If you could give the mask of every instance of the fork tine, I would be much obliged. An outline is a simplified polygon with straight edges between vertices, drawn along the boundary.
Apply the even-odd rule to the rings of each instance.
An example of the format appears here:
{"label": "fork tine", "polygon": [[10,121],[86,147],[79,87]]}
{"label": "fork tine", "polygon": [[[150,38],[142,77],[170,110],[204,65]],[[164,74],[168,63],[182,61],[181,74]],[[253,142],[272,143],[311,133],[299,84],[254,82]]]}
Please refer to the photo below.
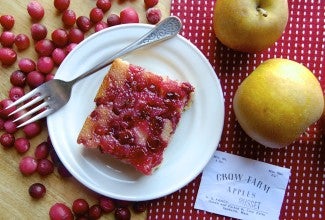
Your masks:
{"label": "fork tine", "polygon": [[28,124],[43,118],[47,116],[53,112],[54,110],[50,108],[47,108],[47,109],[41,112],[28,120],[17,126],[17,128],[23,127],[24,126]]}
{"label": "fork tine", "polygon": [[[25,104],[21,106],[9,114],[8,116],[10,116],[18,112],[31,106],[34,104],[35,104],[45,98],[42,96],[37,96],[37,97],[33,99]],[[8,107],[10,107],[9,105]]]}
{"label": "fork tine", "polygon": [[36,112],[48,106],[49,105],[45,102],[43,102],[43,103],[32,109],[24,114],[17,118],[12,122],[14,122],[18,121]]}
{"label": "fork tine", "polygon": [[27,93],[23,96],[5,108],[7,109],[12,108],[10,107],[16,106],[29,99],[33,97],[39,93],[39,87],[36,88],[31,91]]}

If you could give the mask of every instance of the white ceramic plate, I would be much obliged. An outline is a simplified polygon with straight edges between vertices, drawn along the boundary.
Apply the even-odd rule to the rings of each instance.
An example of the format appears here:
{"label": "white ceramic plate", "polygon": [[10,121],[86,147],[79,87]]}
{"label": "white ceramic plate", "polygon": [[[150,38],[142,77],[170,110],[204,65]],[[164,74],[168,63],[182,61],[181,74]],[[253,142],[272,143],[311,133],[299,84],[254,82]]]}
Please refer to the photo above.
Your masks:
{"label": "white ceramic plate", "polygon": [[[92,190],[103,195],[118,199],[133,201],[149,200],[161,197],[171,193],[183,187],[197,176],[208,162],[218,145],[222,133],[224,118],[224,103],[222,90],[218,79],[212,67],[202,53],[181,35],[152,47],[141,49],[123,57],[123,59],[161,75],[167,75],[173,79],[190,82],[195,88],[194,100],[191,107],[183,115],[171,142],[165,152],[163,163],[151,176],[143,176],[130,166],[122,163],[93,149],[86,149],[76,142],[78,134],[87,116],[94,108],[93,100],[104,76],[108,70],[107,68],[77,83],[73,88],[71,100],[61,109],[47,118],[49,133],[55,149],[62,162],[75,178]],[[70,80],[97,64],[149,31],[153,26],[144,24],[128,24],[114,27],[94,34],[78,45],[66,58],[57,71],[55,78]]]}

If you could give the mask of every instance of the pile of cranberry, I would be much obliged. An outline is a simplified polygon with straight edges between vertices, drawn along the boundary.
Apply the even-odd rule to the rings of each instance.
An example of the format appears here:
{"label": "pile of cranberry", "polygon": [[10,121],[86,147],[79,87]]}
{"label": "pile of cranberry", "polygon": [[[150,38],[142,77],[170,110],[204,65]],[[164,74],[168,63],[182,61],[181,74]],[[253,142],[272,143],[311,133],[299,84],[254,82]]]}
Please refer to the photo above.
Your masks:
{"label": "pile of cranberry", "polygon": [[[47,28],[40,22],[44,16],[45,12],[43,7],[39,2],[32,0],[27,4],[27,11],[33,22],[30,28],[30,32],[32,39],[35,43],[35,50],[38,56],[36,61],[29,58],[21,58],[18,62],[18,69],[12,72],[10,76],[10,82],[12,85],[7,98],[0,101],[0,143],[5,149],[14,147],[19,154],[24,155],[31,147],[30,140],[41,133],[43,129],[42,122],[34,122],[29,124],[22,128],[23,137],[16,137],[18,129],[14,120],[26,112],[22,111],[11,115],[15,107],[7,109],[10,104],[24,95],[26,86],[32,89],[53,78],[54,76],[53,71],[61,64],[64,59],[73,48],[85,38],[87,33],[93,28],[95,32],[120,24],[131,23],[139,23],[139,16],[136,10],[130,7],[126,7],[118,14],[110,13],[104,22],[104,16],[111,8],[111,0],[96,0],[96,7],[91,9],[88,16],[77,16],[75,12],[69,8],[70,4],[70,0],[54,0],[53,3],[55,8],[61,15],[63,27],[56,29],[51,33],[50,38],[46,38],[48,34]],[[130,202],[114,200],[108,197],[100,196],[97,204],[90,206],[86,200],[79,198],[74,201],[70,208],[66,205],[62,203],[56,203],[50,208],[49,213],[51,219],[72,219],[75,217],[78,219],[98,219],[105,213],[110,213],[114,211],[114,215],[116,219],[130,219]],[[56,167],[58,172],[63,177],[69,177],[71,176],[60,161],[53,148],[49,138],[35,147],[34,156],[22,156],[19,166],[19,170],[24,176],[28,176],[36,172],[43,176],[51,175]],[[22,33],[15,35],[11,30],[16,22],[12,15],[0,15],[0,23],[3,29],[0,36],[0,62],[4,68],[14,65],[17,60],[17,52],[23,51],[30,47],[31,43],[28,35]],[[159,22],[161,18],[161,11],[156,6],[159,0],[144,0],[146,11],[146,16],[148,23],[155,24]],[[35,199],[41,199],[46,193],[46,189],[44,185],[40,183],[34,183],[29,188],[29,195]],[[134,212],[144,212],[146,209],[146,202],[136,202],[132,204]]]}

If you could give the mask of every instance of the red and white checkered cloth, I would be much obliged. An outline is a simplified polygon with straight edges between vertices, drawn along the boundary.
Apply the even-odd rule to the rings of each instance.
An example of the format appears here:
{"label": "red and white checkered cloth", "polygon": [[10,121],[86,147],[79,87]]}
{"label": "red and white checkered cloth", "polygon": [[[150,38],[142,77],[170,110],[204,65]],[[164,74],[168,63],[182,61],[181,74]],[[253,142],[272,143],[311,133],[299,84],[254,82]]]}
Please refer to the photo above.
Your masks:
{"label": "red and white checkered cloth", "polygon": [[[243,131],[235,119],[232,107],[233,96],[239,84],[263,61],[270,58],[278,57],[287,58],[302,63],[316,75],[321,83],[324,91],[325,87],[325,0],[289,0],[289,19],[287,27],[281,39],[276,42],[274,46],[259,54],[242,53],[233,51],[222,45],[216,40],[212,27],[212,19],[215,0],[172,0],[171,14],[180,17],[184,25],[182,35],[188,39],[204,53],[213,66],[222,86],[225,99],[225,121],[223,134],[218,149],[219,150],[291,169],[291,174],[281,211],[280,219],[325,219],[325,144],[320,123],[311,126],[301,138],[291,145],[282,149],[271,149],[263,147],[250,139]],[[200,181],[201,175],[178,191],[165,197],[151,201],[148,213],[148,219],[228,219],[230,218],[194,209],[194,205]]]}

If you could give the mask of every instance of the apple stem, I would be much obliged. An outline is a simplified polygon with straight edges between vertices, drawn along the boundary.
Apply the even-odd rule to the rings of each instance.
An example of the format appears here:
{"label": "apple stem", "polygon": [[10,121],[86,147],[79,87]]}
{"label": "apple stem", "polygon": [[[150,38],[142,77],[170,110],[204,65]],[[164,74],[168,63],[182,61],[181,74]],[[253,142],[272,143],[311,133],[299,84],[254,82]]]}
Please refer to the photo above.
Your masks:
{"label": "apple stem", "polygon": [[257,6],[257,11],[263,15],[265,17],[269,16],[268,15],[267,11],[265,9],[258,7]]}

